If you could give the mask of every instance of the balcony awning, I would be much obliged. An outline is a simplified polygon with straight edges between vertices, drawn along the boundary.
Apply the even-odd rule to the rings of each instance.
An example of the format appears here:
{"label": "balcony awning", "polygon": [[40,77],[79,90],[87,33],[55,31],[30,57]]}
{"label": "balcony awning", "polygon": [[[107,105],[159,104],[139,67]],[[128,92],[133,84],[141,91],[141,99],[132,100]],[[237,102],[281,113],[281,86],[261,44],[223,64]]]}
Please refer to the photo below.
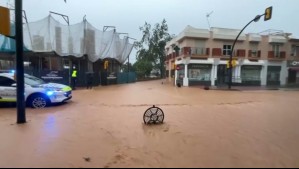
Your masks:
{"label": "balcony awning", "polygon": [[177,41],[181,41],[183,39],[187,37],[190,38],[205,39],[209,39],[210,37],[210,31],[207,29],[198,29],[188,25],[183,31],[183,32],[180,33],[177,38]]}
{"label": "balcony awning", "polygon": [[[211,28],[211,29],[213,33],[213,39],[224,40],[235,40],[237,36],[240,32],[242,30],[235,29],[219,28]],[[246,36],[243,32],[238,39],[240,41],[244,41],[246,40]]]}
{"label": "balcony awning", "polygon": [[261,35],[257,34],[248,34],[249,40],[251,42],[260,42],[262,39]]}
{"label": "balcony awning", "polygon": [[270,35],[269,38],[269,43],[286,43],[287,41],[287,39],[285,37],[281,36]]}

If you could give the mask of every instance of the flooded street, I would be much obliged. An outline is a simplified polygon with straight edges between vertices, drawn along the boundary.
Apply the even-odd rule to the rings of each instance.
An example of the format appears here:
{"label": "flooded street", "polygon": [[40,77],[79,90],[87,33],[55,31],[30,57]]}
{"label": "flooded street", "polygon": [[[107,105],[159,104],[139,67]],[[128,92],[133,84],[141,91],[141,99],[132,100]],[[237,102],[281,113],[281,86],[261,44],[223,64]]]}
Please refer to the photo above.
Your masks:
{"label": "flooded street", "polygon": [[[299,167],[299,112],[298,105],[299,91],[284,91],[280,90],[274,91],[259,90],[237,91],[224,91],[214,90],[206,91],[200,88],[176,88],[168,84],[161,85],[161,81],[154,81],[125,85],[102,87],[91,90],[78,90],[73,93],[73,100],[66,104],[41,110],[27,109],[27,117],[28,123],[23,125],[16,125],[16,108],[0,108],[0,168],[13,167],[107,167],[224,167]],[[143,121],[143,114],[145,110],[154,105],[159,106],[165,112],[165,123],[157,126],[144,126]]]}

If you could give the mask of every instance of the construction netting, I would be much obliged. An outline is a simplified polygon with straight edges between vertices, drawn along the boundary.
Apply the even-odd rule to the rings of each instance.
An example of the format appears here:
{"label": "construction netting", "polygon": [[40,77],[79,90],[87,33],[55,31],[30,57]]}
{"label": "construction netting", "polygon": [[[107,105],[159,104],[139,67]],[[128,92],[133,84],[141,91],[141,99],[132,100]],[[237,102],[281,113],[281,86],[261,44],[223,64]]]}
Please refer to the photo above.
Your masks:
{"label": "construction netting", "polygon": [[[64,57],[69,56],[81,57],[87,55],[91,62],[95,62],[101,59],[110,58],[118,60],[120,63],[124,63],[131,53],[134,45],[130,43],[128,37],[120,38],[120,35],[114,30],[107,31],[103,30],[104,31],[99,30],[91,25],[86,19],[80,23],[72,25],[61,24],[50,15],[43,19],[36,22],[27,23],[23,25],[24,35],[24,44],[25,48],[34,52],[55,52],[59,55]],[[6,44],[8,42],[6,38],[0,38],[0,47],[7,48],[8,46],[12,47],[12,45]]]}

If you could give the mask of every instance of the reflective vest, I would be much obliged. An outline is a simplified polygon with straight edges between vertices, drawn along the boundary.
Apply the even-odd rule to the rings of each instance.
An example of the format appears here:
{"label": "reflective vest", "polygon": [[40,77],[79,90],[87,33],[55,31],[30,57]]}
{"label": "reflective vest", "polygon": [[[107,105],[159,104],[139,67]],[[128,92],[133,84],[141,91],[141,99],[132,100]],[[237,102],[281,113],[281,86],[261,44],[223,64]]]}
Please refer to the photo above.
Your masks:
{"label": "reflective vest", "polygon": [[72,77],[75,78],[77,77],[77,71],[75,70],[73,70]]}

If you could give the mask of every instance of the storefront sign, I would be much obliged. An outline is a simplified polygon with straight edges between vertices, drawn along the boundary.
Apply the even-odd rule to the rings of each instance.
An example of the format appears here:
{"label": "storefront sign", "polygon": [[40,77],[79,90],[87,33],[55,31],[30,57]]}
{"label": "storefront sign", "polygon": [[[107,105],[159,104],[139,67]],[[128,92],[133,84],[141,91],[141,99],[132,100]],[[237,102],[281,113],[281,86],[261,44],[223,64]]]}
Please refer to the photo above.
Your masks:
{"label": "storefront sign", "polygon": [[63,73],[62,71],[43,71],[42,74],[41,78],[46,81],[58,81],[63,79],[64,78]]}
{"label": "storefront sign", "polygon": [[257,66],[253,65],[244,65],[243,67],[242,65],[242,70],[261,70],[262,68],[262,66],[255,65]]}
{"label": "storefront sign", "polygon": [[117,77],[115,73],[113,72],[109,74],[107,78],[107,79],[111,79],[109,80],[113,79],[117,79]]}
{"label": "storefront sign", "polygon": [[204,64],[190,64],[189,66],[188,64],[188,69],[211,69],[212,67],[212,65]]}
{"label": "storefront sign", "polygon": [[299,67],[299,61],[288,61],[287,64],[288,67]]}
{"label": "storefront sign", "polygon": [[176,65],[176,70],[184,70],[185,66],[186,65]]}

